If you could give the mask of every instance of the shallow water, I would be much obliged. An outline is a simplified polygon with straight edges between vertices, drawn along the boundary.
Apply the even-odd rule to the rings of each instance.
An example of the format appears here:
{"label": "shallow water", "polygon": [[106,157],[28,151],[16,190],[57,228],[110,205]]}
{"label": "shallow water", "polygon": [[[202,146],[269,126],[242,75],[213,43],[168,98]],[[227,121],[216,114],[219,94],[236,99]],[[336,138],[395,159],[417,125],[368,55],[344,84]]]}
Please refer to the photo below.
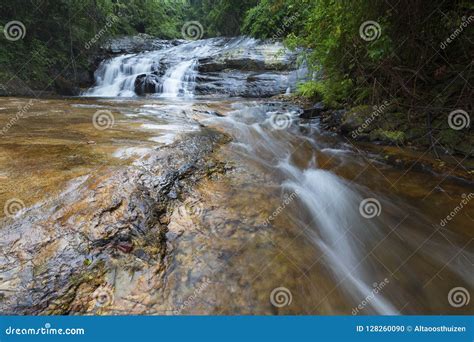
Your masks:
{"label": "shallow water", "polygon": [[[279,103],[228,98],[162,99],[41,99],[28,105],[30,99],[0,98],[0,127],[11,126],[0,139],[0,205],[17,198],[28,208],[55,197],[77,178],[105,169],[120,170],[147,154],[148,149],[158,149],[206,126],[228,133],[233,140],[216,152],[215,158],[226,165],[227,173],[204,180],[197,186],[194,200],[200,210],[176,210],[169,231],[180,233],[169,241],[172,246],[161,300],[157,302],[152,289],[148,290],[147,309],[125,304],[126,297],[142,290],[136,282],[139,277],[116,276],[117,301],[124,297],[120,313],[245,314],[458,314],[472,312],[472,304],[457,308],[449,304],[448,292],[455,287],[473,288],[473,236],[473,184],[450,177],[394,168],[378,161],[375,156],[334,135],[322,132],[317,121],[302,121],[297,118],[297,108]],[[99,110],[112,114],[114,124],[104,130],[98,129],[94,116]],[[468,200],[450,221],[442,221],[464,200]],[[361,205],[367,198],[376,204],[361,213]]]}
{"label": "shallow water", "polygon": [[[322,314],[333,313],[378,314],[460,312],[448,305],[447,294],[455,285],[470,288],[474,280],[472,274],[472,203],[467,203],[448,225],[440,222],[473,190],[472,185],[448,179],[444,176],[433,176],[423,173],[398,170],[372,160],[355,146],[320,131],[318,123],[292,121],[290,127],[280,130],[271,126],[271,109],[265,106],[237,104],[228,117],[211,120],[232,133],[238,143],[230,146],[230,155],[237,155],[246,163],[261,170],[268,181],[253,184],[254,190],[268,195],[274,202],[271,222],[274,247],[269,258],[259,258],[256,277],[272,288],[285,287],[290,290],[298,304],[279,309],[284,313],[301,313]],[[381,204],[373,218],[362,217],[359,207],[365,199],[375,199]],[[369,303],[358,310],[354,310],[365,298],[370,298]],[[247,205],[259,209],[259,202],[249,204],[246,196]],[[381,292],[373,297],[374,291]]]}
{"label": "shallow water", "polygon": [[[198,125],[186,119],[185,107],[177,109],[175,105],[160,105],[160,111],[155,110],[152,104],[134,101],[70,99],[66,100],[48,99],[0,98],[0,124],[1,130],[0,143],[1,183],[0,202],[4,203],[8,200],[14,198],[24,202],[25,206],[31,206],[42,200],[57,193],[69,181],[77,177],[89,174],[102,167],[118,167],[126,165],[150,149],[172,143],[177,133],[196,130]],[[6,215],[2,209],[0,217]],[[100,117],[105,120],[101,126]],[[100,114],[94,120],[95,113]]]}

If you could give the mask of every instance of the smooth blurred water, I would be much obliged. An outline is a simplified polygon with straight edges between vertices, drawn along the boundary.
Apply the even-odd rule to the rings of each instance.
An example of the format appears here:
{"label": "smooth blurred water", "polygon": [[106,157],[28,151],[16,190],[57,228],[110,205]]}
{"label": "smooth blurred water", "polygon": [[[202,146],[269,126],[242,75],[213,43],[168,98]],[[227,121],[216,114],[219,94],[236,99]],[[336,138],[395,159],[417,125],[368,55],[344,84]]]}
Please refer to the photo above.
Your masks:
{"label": "smooth blurred water", "polygon": [[[293,70],[265,70],[266,66],[261,70],[253,70],[252,65],[257,64],[262,65],[286,60],[295,54],[287,50],[279,43],[261,41],[245,37],[235,38],[216,38],[193,41],[179,41],[176,46],[166,45],[157,50],[116,56],[102,62],[95,73],[95,86],[83,94],[84,96],[103,97],[131,97],[145,93],[150,93],[165,97],[191,97],[196,94],[245,94],[249,96],[257,97],[262,92],[270,92],[274,95],[295,89],[298,81],[306,76],[306,69],[302,66]],[[237,62],[235,69],[221,70],[199,73],[198,68],[201,62],[206,63],[217,58],[224,66],[231,53],[233,62]],[[200,88],[196,89],[198,83]]]}

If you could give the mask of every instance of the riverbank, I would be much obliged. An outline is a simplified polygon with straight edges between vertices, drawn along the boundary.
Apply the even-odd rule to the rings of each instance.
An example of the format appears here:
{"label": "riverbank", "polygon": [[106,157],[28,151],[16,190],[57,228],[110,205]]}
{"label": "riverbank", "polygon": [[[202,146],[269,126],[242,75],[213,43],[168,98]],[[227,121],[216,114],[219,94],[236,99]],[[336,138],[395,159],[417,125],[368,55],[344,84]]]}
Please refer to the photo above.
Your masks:
{"label": "riverbank", "polygon": [[[474,136],[469,126],[462,130],[456,130],[448,125],[448,116],[443,120],[434,121],[430,139],[430,132],[423,122],[408,122],[406,115],[394,112],[394,106],[388,103],[377,106],[361,106],[345,109],[337,109],[328,107],[322,102],[316,102],[296,94],[275,96],[276,100],[292,103],[303,108],[303,113],[299,116],[304,120],[319,120],[322,128],[340,135],[350,144],[365,151],[369,151],[380,156],[376,159],[398,168],[408,170],[414,169],[431,173],[464,179],[471,182],[474,180]],[[431,139],[436,139],[435,144]]]}

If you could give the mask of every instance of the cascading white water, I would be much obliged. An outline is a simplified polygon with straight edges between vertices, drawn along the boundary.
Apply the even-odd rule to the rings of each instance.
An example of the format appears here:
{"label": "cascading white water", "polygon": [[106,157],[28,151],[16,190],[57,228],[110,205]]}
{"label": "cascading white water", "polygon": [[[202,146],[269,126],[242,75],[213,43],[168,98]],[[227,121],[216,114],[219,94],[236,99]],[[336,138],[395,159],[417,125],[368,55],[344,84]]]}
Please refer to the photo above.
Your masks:
{"label": "cascading white water", "polygon": [[192,96],[197,72],[195,70],[198,58],[206,56],[209,51],[208,43],[203,41],[187,43],[171,47],[166,47],[160,50],[135,54],[121,55],[102,62],[95,74],[96,86],[87,91],[83,96],[116,97],[129,97],[137,95],[137,78],[142,78],[141,89],[146,88],[143,84],[143,78],[148,86],[154,88],[154,93],[161,93],[167,97]]}
{"label": "cascading white water", "polygon": [[[309,236],[314,244],[323,254],[326,262],[341,285],[352,298],[364,298],[370,295],[373,289],[372,285],[375,280],[372,274],[361,265],[365,251],[356,244],[348,232],[350,228],[353,234],[377,235],[378,227],[364,221],[358,210],[362,195],[348,185],[346,181],[332,173],[318,168],[315,158],[305,169],[297,165],[290,159],[295,147],[290,142],[293,135],[286,130],[281,130],[272,126],[273,120],[267,116],[274,116],[276,112],[271,108],[267,108],[263,105],[255,105],[239,107],[227,117],[208,120],[223,126],[233,134],[236,142],[235,146],[239,153],[260,164],[277,172],[284,180],[281,184],[283,188],[292,193],[297,193],[300,205],[307,210],[312,218]],[[398,314],[397,310],[384,296],[376,296],[370,303],[374,311],[383,314]],[[285,117],[289,120],[297,119],[295,111],[289,111]],[[302,226],[303,231],[308,227]]]}
{"label": "cascading white water", "polygon": [[[192,97],[198,91],[202,94],[222,94],[238,96],[253,96],[260,97],[262,93],[268,96],[285,93],[290,89],[294,89],[298,81],[306,76],[306,69],[302,67],[296,71],[293,58],[294,53],[284,49],[283,45],[274,42],[268,43],[245,37],[231,38],[217,38],[188,42],[180,41],[177,45],[167,44],[159,50],[118,56],[102,62],[95,74],[96,83],[94,87],[85,92],[83,96],[110,97],[129,97],[145,94],[154,94],[166,97]],[[272,71],[266,70],[267,66],[257,73],[246,65],[246,61],[252,61],[251,65],[259,65],[275,63]],[[210,62],[211,68],[200,75],[201,87],[197,90],[197,79],[199,66],[203,60],[205,64]],[[230,72],[226,66],[226,62],[230,55],[234,62],[235,68]],[[287,65],[288,69],[284,71],[280,70],[282,64]]]}
{"label": "cascading white water", "polygon": [[99,67],[95,74],[96,78],[96,86],[84,95],[97,96],[135,96],[135,80],[138,75],[152,71],[156,63],[152,58],[144,57],[137,57],[133,55],[124,55],[104,61]]}
{"label": "cascading white water", "polygon": [[180,95],[189,96],[193,96],[193,91],[192,87],[195,81],[196,73],[194,69],[197,62],[194,60],[188,60],[180,63],[168,71],[164,78],[163,85],[163,96],[172,97],[176,97]]}
{"label": "cascading white water", "polygon": [[[369,276],[360,265],[364,258],[364,251],[360,250],[348,230],[352,229],[357,235],[360,227],[366,227],[366,234],[377,229],[370,223],[364,223],[357,208],[363,198],[349,187],[346,182],[331,172],[315,168],[300,170],[287,161],[279,167],[287,173],[288,179],[283,185],[299,195],[300,200],[311,214],[318,229],[312,237],[313,241],[323,252],[328,262],[339,279],[345,280],[350,286],[344,286],[355,298],[366,298],[373,289],[370,285]],[[370,304],[378,313],[395,315],[399,312],[388,301],[381,296],[377,296]]]}

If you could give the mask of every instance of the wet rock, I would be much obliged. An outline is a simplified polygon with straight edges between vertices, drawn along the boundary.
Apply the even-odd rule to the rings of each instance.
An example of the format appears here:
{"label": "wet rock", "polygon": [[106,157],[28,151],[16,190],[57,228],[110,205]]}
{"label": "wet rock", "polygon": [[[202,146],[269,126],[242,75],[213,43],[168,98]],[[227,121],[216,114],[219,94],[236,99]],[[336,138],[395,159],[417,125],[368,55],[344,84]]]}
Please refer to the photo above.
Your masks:
{"label": "wet rock", "polygon": [[156,50],[167,47],[173,46],[182,43],[182,41],[176,40],[166,40],[158,39],[150,35],[141,33],[134,36],[127,36],[116,38],[111,39],[104,43],[101,47],[102,52],[106,54],[140,53],[139,52]]}
{"label": "wet rock", "polygon": [[177,142],[173,147],[164,147],[141,160],[140,165],[132,165],[119,172],[115,169],[103,169],[75,184],[74,188],[56,198],[35,207],[15,219],[5,218],[2,222],[2,242],[0,246],[0,289],[7,289],[13,286],[15,290],[4,293],[4,300],[0,300],[0,312],[19,314],[65,314],[91,312],[97,311],[92,294],[98,287],[107,283],[107,279],[114,279],[116,274],[127,274],[126,279],[132,279],[130,272],[142,271],[152,276],[153,289],[160,292],[167,246],[167,227],[159,218],[167,216],[174,200],[167,195],[172,191],[188,193],[199,179],[207,175],[206,158],[223,139],[221,134],[211,131],[204,134],[189,135],[185,140]]}
{"label": "wet rock", "polygon": [[225,52],[199,60],[196,93],[205,95],[207,94],[224,93],[230,96],[257,97],[268,97],[283,93],[293,84],[291,75],[298,67],[296,63],[297,53],[286,50],[280,42],[246,42],[241,39],[231,39],[221,42],[235,48],[226,49]]}
{"label": "wet rock", "polygon": [[276,94],[284,93],[291,83],[287,73],[261,72],[251,72],[236,70],[228,70],[224,73],[220,73],[200,74],[197,79],[197,84],[194,92],[199,95],[224,94],[231,96],[246,97],[250,98],[259,97],[270,97]]}
{"label": "wet rock", "polygon": [[311,119],[320,116],[323,112],[327,110],[326,106],[321,102],[318,102],[311,107],[307,109],[304,109],[303,113],[300,116],[300,118],[307,119]]}
{"label": "wet rock", "polygon": [[228,69],[233,69],[243,71],[288,71],[297,69],[296,59],[299,52],[290,51],[284,47],[282,43],[273,41],[262,41],[250,40],[240,37],[241,38],[222,39],[222,44],[227,46],[224,52],[205,58],[199,59],[199,71],[203,73],[214,72],[221,72]]}
{"label": "wet rock", "polygon": [[325,127],[332,130],[339,130],[344,116],[347,112],[347,110],[342,109],[340,110],[335,110],[327,111],[323,113],[322,122]]}
{"label": "wet rock", "polygon": [[161,86],[161,81],[159,77],[157,75],[153,74],[143,74],[136,77],[135,82],[135,92],[139,95],[149,94],[159,92],[159,90]]}
{"label": "wet rock", "polygon": [[133,249],[133,244],[130,242],[121,242],[117,243],[117,249],[124,253],[130,253]]}
{"label": "wet rock", "polygon": [[215,72],[219,72],[223,71],[227,69],[235,69],[243,71],[256,71],[265,70],[266,68],[264,61],[260,60],[255,60],[250,58],[232,59],[224,59],[218,60],[211,58],[201,59],[198,69],[200,73]]}
{"label": "wet rock", "polygon": [[171,199],[177,199],[178,197],[178,195],[176,189],[172,189],[168,194],[168,197]]}
{"label": "wet rock", "polygon": [[138,249],[134,254],[136,257],[145,261],[148,262],[150,261],[150,256],[142,249]]}

